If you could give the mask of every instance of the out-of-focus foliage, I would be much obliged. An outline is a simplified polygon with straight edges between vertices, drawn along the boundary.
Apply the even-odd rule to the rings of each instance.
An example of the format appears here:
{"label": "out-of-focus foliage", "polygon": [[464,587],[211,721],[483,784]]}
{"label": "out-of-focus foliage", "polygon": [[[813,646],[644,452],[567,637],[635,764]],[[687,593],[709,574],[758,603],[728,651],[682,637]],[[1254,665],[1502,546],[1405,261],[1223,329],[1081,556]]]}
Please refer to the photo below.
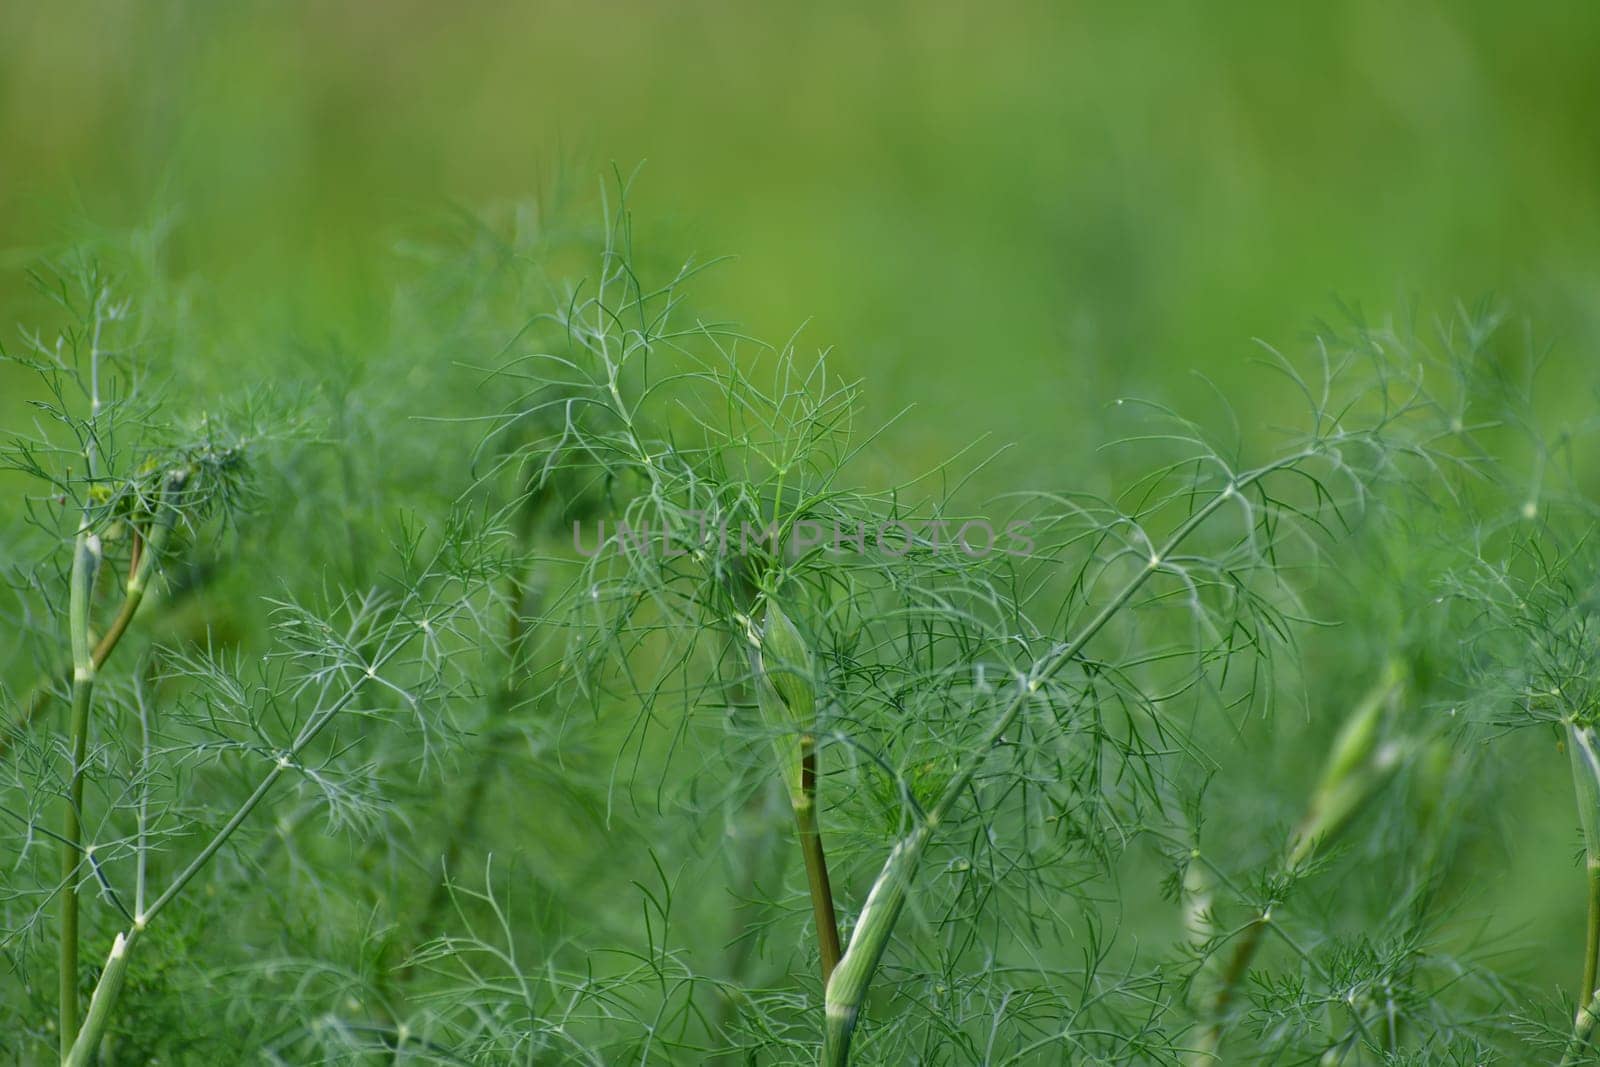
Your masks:
{"label": "out-of-focus foliage", "polygon": [[649,161],[638,204],[650,247],[741,257],[745,267],[706,279],[704,296],[762,336],[781,337],[806,320],[817,343],[839,344],[844,368],[871,374],[875,415],[917,402],[931,417],[906,430],[923,461],[947,453],[949,440],[1003,428],[1033,470],[1098,443],[1074,426],[1106,396],[1165,372],[1204,368],[1237,396],[1262,386],[1246,368],[1252,336],[1291,339],[1340,300],[1387,312],[1410,303],[1501,296],[1553,337],[1578,343],[1593,331],[1594,248],[1600,245],[1600,148],[1592,135],[1600,87],[1593,51],[1600,15],[1576,3],[1360,2],[1307,10],[1266,6],[897,3],[756,10],[711,3],[489,4],[458,11],[421,3],[158,3],[131,6],[8,4],[0,14],[0,235],[17,265],[63,238],[62,215],[82,205],[98,223],[126,225],[177,204],[179,272],[202,272],[235,308],[297,306],[289,324],[317,343],[336,336],[358,350],[387,300],[370,252],[421,208],[588,194],[596,171]]}

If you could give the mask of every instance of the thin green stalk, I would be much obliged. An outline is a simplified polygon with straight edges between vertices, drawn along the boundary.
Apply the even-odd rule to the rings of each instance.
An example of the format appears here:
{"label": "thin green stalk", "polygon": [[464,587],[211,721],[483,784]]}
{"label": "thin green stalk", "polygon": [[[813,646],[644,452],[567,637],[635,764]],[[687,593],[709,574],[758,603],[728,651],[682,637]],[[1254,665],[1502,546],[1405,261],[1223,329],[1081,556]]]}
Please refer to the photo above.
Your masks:
{"label": "thin green stalk", "polygon": [[816,800],[816,754],[810,737],[802,740],[803,779],[801,800],[793,806],[798,835],[804,860],[819,944],[822,982],[826,984],[839,963],[842,953],[828,868],[818,822]]}
{"label": "thin green stalk", "polygon": [[59,995],[58,1018],[62,1058],[66,1058],[79,1023],[78,983],[79,907],[77,892],[78,867],[81,861],[81,817],[89,716],[95,672],[90,643],[90,604],[101,560],[100,539],[84,524],[77,537],[74,549],[69,605],[69,626],[74,665],[69,736],[71,759],[68,790],[63,812],[60,845],[62,884],[59,903]]}
{"label": "thin green stalk", "polygon": [[1590,855],[1586,862],[1588,881],[1587,921],[1584,972],[1581,989],[1589,996],[1595,992],[1597,977],[1597,966],[1600,962],[1600,858]]}

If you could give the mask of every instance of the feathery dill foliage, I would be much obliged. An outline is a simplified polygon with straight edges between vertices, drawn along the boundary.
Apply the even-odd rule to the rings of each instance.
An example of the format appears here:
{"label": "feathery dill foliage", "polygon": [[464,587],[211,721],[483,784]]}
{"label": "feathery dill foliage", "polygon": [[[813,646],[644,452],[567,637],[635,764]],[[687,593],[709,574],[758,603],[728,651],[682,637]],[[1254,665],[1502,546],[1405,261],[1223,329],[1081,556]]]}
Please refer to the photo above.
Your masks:
{"label": "feathery dill foliage", "polygon": [[[1474,1054],[1504,1036],[1474,1023],[1500,988],[1472,959],[1439,946],[1435,875],[1454,846],[1444,818],[1409,807],[1443,804],[1469,777],[1416,705],[1436,698],[1429,632],[1415,620],[1357,690],[1314,700],[1319,721],[1346,719],[1318,782],[1286,803],[1299,814],[1282,830],[1253,821],[1246,836],[1204,831],[1213,745],[1253,717],[1275,715],[1334,542],[1344,536],[1409,537],[1485,458],[1475,439],[1477,340],[1444,336],[1436,350],[1380,329],[1320,341],[1305,360],[1268,355],[1303,404],[1303,417],[1269,445],[1221,436],[1161,406],[1122,404],[1135,425],[1115,450],[1145,467],[1112,496],[1061,492],[973,504],[958,460],[922,478],[861,487],[874,438],[858,426],[857,388],[790,344],[768,347],[690,312],[683,293],[693,265],[651,282],[636,268],[626,210],[611,215],[599,273],[513,340],[500,374],[522,390],[485,438],[505,469],[582,518],[545,562],[548,594],[536,615],[531,690],[561,736],[612,747],[604,787],[608,831],[628,827],[594,877],[637,886],[642,915],[596,898],[572,945],[539,966],[515,955],[516,928],[490,876],[456,900],[493,916],[426,948],[421,959],[444,976],[461,967],[451,1004],[461,1037],[488,1060],[858,1063],[1209,1062],[1285,1049],[1335,1062]],[[1417,883],[1399,900],[1371,900],[1370,927],[1352,932],[1319,901],[1289,924],[1273,913],[1337,859],[1333,845],[1380,794],[1397,808],[1414,855],[1383,854]],[[1126,922],[1115,906],[1123,878],[1166,867],[1171,923]],[[980,507],[1022,526],[1025,549],[973,554],[955,538]],[[1276,855],[1238,857],[1280,833]]]}
{"label": "feathery dill foliage", "polygon": [[[35,373],[33,426],[7,434],[0,461],[27,493],[5,527],[4,755],[0,757],[0,1049],[20,1061],[96,1062],[877,1064],[1218,1063],[1428,1064],[1578,1062],[1590,1056],[1600,925],[1600,724],[1591,508],[1577,461],[1585,427],[1548,434],[1532,400],[1532,369],[1488,316],[1463,313],[1426,331],[1392,325],[1321,329],[1302,354],[1263,353],[1283,424],[1243,430],[1244,417],[1121,400],[1108,408],[1098,485],[986,497],[986,461],[963,451],[924,475],[901,478],[863,414],[860,388],[796,342],[767,346],[693,310],[694,263],[666,270],[634,249],[632,219],[618,204],[594,227],[569,225],[560,209],[458,217],[403,245],[388,314],[347,338],[261,342],[196,314],[194,293],[164,276],[157,242],[95,249],[37,277],[52,312],[5,355]],[[1491,848],[1505,736],[1522,724],[1547,726],[1567,751],[1590,873],[1590,935],[1571,961],[1583,992],[1559,999],[1495,972],[1497,942],[1476,935],[1473,866]],[[267,345],[278,376],[260,388],[221,390],[204,357],[221,345]],[[1086,464],[1039,457],[1069,484]],[[598,257],[592,275],[565,280],[578,257]]]}
{"label": "feathery dill foliage", "polygon": [[[352,854],[329,834],[384,842],[398,819],[389,776],[426,774],[439,740],[453,737],[448,710],[478,649],[490,588],[505,564],[497,525],[472,509],[442,510],[394,527],[381,581],[360,589],[318,575],[312,558],[267,580],[274,555],[239,556],[261,536],[259,519],[286,490],[276,464],[315,444],[321,420],[303,395],[281,405],[263,388],[207,411],[171,365],[202,357],[212,337],[186,336],[181,299],[124,249],[102,245],[35,276],[54,314],[50,330],[26,331],[5,358],[35,374],[33,426],[0,445],[0,464],[26,487],[17,525],[6,530],[9,651],[0,786],[6,876],[0,902],[0,943],[9,964],[0,984],[0,1047],[28,1063],[54,1049],[66,1063],[169,1061],[226,1041],[255,1043],[284,1024],[249,1000],[246,982],[220,983],[241,999],[223,1011],[195,1013],[196,1000],[233,963],[287,949],[259,937],[283,922],[298,924],[303,952],[326,934],[307,921],[307,908],[361,907],[361,894],[338,881]],[[277,876],[305,880],[298,892],[260,893]],[[380,872],[370,863],[345,875],[357,886]],[[125,293],[124,278],[143,275],[144,293]],[[312,546],[278,546],[280,562]],[[284,1016],[307,1023],[296,1002]]]}

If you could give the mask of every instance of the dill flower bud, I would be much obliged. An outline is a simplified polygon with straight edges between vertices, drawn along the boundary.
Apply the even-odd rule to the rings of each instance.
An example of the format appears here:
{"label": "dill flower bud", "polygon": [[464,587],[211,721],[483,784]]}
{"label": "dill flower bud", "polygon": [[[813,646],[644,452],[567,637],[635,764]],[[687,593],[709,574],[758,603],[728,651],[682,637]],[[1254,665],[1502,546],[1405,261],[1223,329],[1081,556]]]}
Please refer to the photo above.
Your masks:
{"label": "dill flower bud", "polygon": [[810,742],[808,732],[814,720],[816,699],[814,659],[803,637],[793,623],[776,603],[770,600],[753,655],[759,708],[764,721],[775,733],[774,742],[782,774],[793,803],[798,806],[807,801],[803,779],[803,750]]}
{"label": "dill flower bud", "polygon": [[809,647],[795,625],[776,603],[769,601],[762,632],[761,646],[759,652],[762,674],[781,699],[791,720],[798,725],[808,725],[814,716],[816,695],[814,682],[815,662]]}

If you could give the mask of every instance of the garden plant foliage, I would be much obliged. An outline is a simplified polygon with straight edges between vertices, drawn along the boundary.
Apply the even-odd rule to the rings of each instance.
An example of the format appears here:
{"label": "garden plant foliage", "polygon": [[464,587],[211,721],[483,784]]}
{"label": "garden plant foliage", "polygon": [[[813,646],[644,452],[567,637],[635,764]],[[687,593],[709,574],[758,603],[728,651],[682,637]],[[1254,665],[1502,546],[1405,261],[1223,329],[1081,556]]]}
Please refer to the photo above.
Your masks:
{"label": "garden plant foliage", "polygon": [[[1105,403],[1096,458],[1053,485],[998,484],[989,443],[955,441],[932,470],[907,470],[863,409],[862,390],[799,336],[767,345],[695,301],[699,264],[637,247],[621,182],[579,218],[539,206],[446,218],[378,254],[388,295],[380,329],[358,341],[246,336],[166,261],[161,231],[85,241],[34,270],[36,317],[5,338],[4,359],[30,371],[27,420],[3,428],[0,642],[0,1051],[20,1063],[929,1064],[1461,1064],[1589,1061],[1600,934],[1600,714],[1589,424],[1554,426],[1538,414],[1542,351],[1491,308],[1341,318],[1294,345],[1258,349],[1270,417],[1192,379]],[[1553,950],[1571,958],[1571,986],[1540,989],[1504,967],[1477,873],[1517,857],[1496,804],[1531,740],[1549,774],[1572,777],[1580,867],[1551,870],[1592,919]],[[218,380],[209,357],[224,346],[268,348],[260,380]]]}

